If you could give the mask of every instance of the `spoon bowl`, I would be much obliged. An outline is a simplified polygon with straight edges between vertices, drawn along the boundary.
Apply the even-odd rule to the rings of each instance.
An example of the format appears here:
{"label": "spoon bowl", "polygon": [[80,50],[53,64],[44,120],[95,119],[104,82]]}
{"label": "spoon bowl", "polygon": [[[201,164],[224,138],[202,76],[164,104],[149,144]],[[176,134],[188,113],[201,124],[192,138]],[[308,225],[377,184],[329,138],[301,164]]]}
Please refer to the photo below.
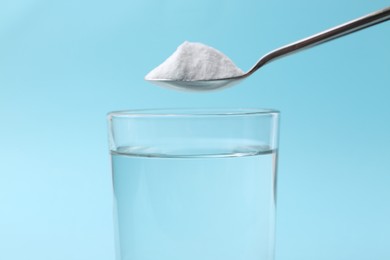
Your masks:
{"label": "spoon bowl", "polygon": [[161,87],[183,91],[201,92],[217,90],[220,89],[230,87],[239,83],[245,79],[248,73],[237,77],[218,79],[205,80],[183,81],[178,80],[160,79],[147,79],[151,83],[157,85]]}

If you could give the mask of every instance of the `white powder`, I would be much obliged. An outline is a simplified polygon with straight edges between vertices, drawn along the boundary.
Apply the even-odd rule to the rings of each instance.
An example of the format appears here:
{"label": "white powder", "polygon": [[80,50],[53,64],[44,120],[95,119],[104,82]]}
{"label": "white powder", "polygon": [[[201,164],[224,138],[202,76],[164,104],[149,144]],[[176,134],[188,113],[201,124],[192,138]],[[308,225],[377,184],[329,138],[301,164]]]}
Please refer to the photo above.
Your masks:
{"label": "white powder", "polygon": [[145,80],[161,79],[170,80],[188,81],[205,80],[227,78],[243,75],[245,73],[236,66],[229,58],[219,51],[213,48],[200,43],[192,43],[186,41],[178,47],[176,51],[165,61],[146,75]]}

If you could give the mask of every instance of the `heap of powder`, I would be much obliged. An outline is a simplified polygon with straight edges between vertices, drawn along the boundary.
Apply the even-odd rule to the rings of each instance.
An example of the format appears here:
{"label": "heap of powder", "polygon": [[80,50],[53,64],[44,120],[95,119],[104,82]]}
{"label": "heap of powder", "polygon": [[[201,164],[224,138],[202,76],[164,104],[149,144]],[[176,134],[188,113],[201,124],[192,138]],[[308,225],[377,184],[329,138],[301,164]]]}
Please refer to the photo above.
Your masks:
{"label": "heap of powder", "polygon": [[162,79],[169,80],[189,81],[206,80],[228,78],[242,75],[245,73],[240,69],[226,56],[221,52],[213,48],[200,43],[193,43],[185,41],[184,43],[180,45],[172,55],[160,65],[154,69],[145,76],[146,80]]}

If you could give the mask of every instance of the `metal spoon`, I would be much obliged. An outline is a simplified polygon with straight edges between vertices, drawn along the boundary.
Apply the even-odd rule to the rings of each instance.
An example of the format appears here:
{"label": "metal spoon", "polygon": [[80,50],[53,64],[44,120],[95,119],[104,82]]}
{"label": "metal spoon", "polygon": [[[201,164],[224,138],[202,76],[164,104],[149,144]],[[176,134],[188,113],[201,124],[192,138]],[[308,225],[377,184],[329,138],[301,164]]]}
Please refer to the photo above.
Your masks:
{"label": "metal spoon", "polygon": [[234,85],[245,79],[256,71],[261,67],[277,59],[318,45],[335,39],[368,27],[381,23],[390,19],[390,7],[385,8],[380,10],[324,31],[284,46],[268,53],[261,58],[249,71],[242,75],[235,77],[206,80],[192,81],[181,81],[165,79],[158,79],[148,80],[152,83],[164,87],[187,91],[206,91],[224,88]]}

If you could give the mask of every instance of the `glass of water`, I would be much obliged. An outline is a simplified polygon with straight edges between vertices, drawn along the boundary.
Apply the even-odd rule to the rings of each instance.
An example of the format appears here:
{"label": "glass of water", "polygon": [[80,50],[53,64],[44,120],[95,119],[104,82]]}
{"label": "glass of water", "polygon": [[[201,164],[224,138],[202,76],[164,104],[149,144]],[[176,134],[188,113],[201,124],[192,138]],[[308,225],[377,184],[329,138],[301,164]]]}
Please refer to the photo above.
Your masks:
{"label": "glass of water", "polygon": [[279,112],[274,110],[250,109],[178,109],[176,110],[141,110],[112,112],[108,116],[115,207],[116,251],[118,260],[272,260],[274,253],[274,234],[276,187],[276,169],[278,149],[278,130]]}

